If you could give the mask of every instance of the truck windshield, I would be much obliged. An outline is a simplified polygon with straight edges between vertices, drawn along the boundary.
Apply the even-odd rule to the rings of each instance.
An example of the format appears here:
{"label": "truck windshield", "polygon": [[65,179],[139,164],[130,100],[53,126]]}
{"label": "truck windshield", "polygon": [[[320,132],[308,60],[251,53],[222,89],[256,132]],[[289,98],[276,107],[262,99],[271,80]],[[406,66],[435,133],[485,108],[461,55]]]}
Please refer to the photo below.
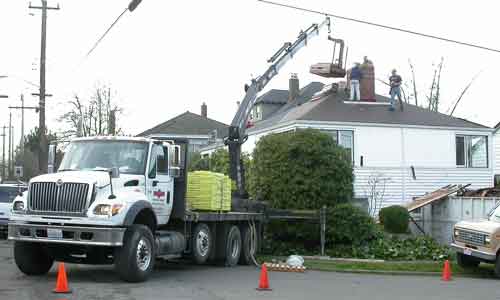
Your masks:
{"label": "truck windshield", "polygon": [[121,141],[99,141],[91,140],[89,141],[78,141],[70,143],[59,168],[59,171],[76,170],[93,170],[106,169],[118,167],[121,173],[130,174],[145,174],[148,149],[148,143],[143,142]]}
{"label": "truck windshield", "polygon": [[500,202],[498,202],[495,206],[488,214],[489,220],[491,221],[500,222]]}

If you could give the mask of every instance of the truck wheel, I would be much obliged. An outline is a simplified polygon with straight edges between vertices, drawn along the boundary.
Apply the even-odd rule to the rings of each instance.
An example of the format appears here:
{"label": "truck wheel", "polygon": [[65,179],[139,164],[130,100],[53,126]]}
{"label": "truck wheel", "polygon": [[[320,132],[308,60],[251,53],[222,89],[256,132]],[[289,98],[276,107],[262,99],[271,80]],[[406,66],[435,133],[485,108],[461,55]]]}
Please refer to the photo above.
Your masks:
{"label": "truck wheel", "polygon": [[241,237],[242,243],[242,248],[239,260],[239,264],[242,265],[249,265],[253,263],[253,261],[251,253],[252,253],[256,254],[257,246],[257,238],[256,236],[253,245],[251,242],[251,230],[250,226],[246,225],[241,228],[242,239]]}
{"label": "truck wheel", "polygon": [[228,233],[226,241],[225,261],[225,265],[229,267],[235,266],[238,262],[240,257],[242,245],[241,234],[239,228],[236,226],[231,226]]}
{"label": "truck wheel", "polygon": [[42,275],[47,273],[51,268],[53,264],[53,258],[49,254],[47,250],[39,243],[23,242],[16,241],[14,244],[14,256],[15,262],[17,266],[24,274],[29,275]]}
{"label": "truck wheel", "polygon": [[500,278],[500,254],[499,256],[498,254],[496,259],[494,271],[495,277]]}
{"label": "truck wheel", "polygon": [[193,231],[192,240],[193,258],[197,264],[204,264],[208,259],[210,257],[213,241],[211,232],[207,224],[203,223],[198,223]]}
{"label": "truck wheel", "polygon": [[123,246],[116,249],[115,252],[115,269],[122,280],[130,282],[141,282],[147,280],[154,267],[156,251],[155,250],[155,244],[153,235],[148,227],[144,225],[134,224],[125,231]]}
{"label": "truck wheel", "polygon": [[462,253],[458,253],[457,251],[457,264],[461,267],[465,269],[469,269],[478,267],[480,263],[480,261],[473,257],[465,255]]}

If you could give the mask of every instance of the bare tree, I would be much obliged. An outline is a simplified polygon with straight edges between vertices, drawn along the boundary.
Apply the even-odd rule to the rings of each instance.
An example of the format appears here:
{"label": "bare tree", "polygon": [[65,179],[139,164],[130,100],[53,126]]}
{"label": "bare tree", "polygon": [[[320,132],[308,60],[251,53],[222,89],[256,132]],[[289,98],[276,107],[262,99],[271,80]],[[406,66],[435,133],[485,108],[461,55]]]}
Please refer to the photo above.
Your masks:
{"label": "bare tree", "polygon": [[412,96],[415,100],[415,105],[418,106],[418,94],[417,90],[415,74],[414,67],[410,59],[408,59],[408,61],[410,68],[412,76],[411,82],[412,84],[413,90],[413,94],[410,95],[411,98]]}
{"label": "bare tree", "polygon": [[441,57],[441,60],[439,64],[435,67],[433,77],[432,83],[429,91],[429,95],[427,97],[426,95],[428,102],[428,109],[432,111],[439,111],[440,91],[440,87],[441,73],[444,61],[444,57]]}
{"label": "bare tree", "polygon": [[378,172],[370,175],[367,182],[368,188],[365,192],[366,197],[368,198],[369,204],[369,214],[374,217],[376,213],[380,207],[384,198],[386,189],[387,182],[389,182],[390,178],[384,176],[384,174]]}
{"label": "bare tree", "polygon": [[78,95],[75,95],[73,100],[67,101],[71,108],[67,112],[61,115],[58,120],[65,123],[69,126],[68,130],[61,132],[61,138],[66,139],[75,136],[90,136],[99,135],[122,134],[122,130],[116,127],[115,120],[118,113],[122,112],[122,108],[117,105],[110,88],[103,85],[97,85],[90,99],[86,101],[82,100]]}

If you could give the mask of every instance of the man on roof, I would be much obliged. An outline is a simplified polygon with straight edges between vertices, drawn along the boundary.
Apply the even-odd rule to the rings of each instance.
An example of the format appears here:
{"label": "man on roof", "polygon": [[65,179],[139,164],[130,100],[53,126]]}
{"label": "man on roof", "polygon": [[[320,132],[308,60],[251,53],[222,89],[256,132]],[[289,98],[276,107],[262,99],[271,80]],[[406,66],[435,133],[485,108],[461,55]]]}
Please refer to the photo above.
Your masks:
{"label": "man on roof", "polygon": [[390,112],[395,110],[395,97],[397,96],[400,103],[400,108],[402,112],[403,108],[403,104],[401,98],[401,87],[402,79],[400,75],[398,75],[396,69],[392,69],[392,74],[389,78],[390,88],[391,103],[391,107],[389,108]]}
{"label": "man on roof", "polygon": [[360,81],[362,77],[361,68],[360,70],[360,65],[357,61],[353,67],[350,71],[350,88],[351,86],[350,93],[350,100],[359,100],[361,99],[360,94]]}

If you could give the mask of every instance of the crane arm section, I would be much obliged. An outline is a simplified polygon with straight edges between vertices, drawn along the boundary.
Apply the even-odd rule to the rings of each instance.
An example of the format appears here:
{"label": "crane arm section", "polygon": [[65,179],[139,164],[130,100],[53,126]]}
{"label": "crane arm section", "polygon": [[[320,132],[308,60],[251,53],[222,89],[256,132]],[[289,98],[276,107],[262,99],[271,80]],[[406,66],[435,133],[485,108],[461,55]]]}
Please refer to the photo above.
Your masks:
{"label": "crane arm section", "polygon": [[245,176],[244,167],[241,160],[241,145],[247,140],[247,135],[245,134],[248,118],[257,98],[258,93],[262,91],[266,86],[278,73],[288,61],[292,59],[297,52],[302,48],[307,45],[310,39],[318,35],[320,31],[323,27],[327,26],[330,34],[330,18],[326,17],[324,21],[320,24],[313,24],[303,32],[302,30],[296,40],[292,43],[288,42],[283,45],[267,62],[271,64],[265,72],[260,77],[253,79],[250,86],[246,89],[246,93],[231,123],[228,136],[225,140],[225,142],[229,149],[230,167],[230,178],[236,182],[237,190],[236,196],[243,198],[247,196],[245,185]]}
{"label": "crane arm section", "polygon": [[320,30],[327,25],[329,32],[330,30],[330,18],[327,17],[321,24],[313,24],[303,32],[302,30],[296,40],[292,43],[288,42],[283,45],[267,62],[271,64],[265,72],[259,77],[253,80],[250,86],[247,90],[244,98],[240,105],[238,110],[232,121],[231,126],[238,127],[241,138],[243,138],[246,125],[251,110],[257,98],[258,93],[263,90],[266,86],[278,73],[288,61],[292,59],[297,52],[302,48],[307,45],[309,40],[315,36],[319,35]]}

